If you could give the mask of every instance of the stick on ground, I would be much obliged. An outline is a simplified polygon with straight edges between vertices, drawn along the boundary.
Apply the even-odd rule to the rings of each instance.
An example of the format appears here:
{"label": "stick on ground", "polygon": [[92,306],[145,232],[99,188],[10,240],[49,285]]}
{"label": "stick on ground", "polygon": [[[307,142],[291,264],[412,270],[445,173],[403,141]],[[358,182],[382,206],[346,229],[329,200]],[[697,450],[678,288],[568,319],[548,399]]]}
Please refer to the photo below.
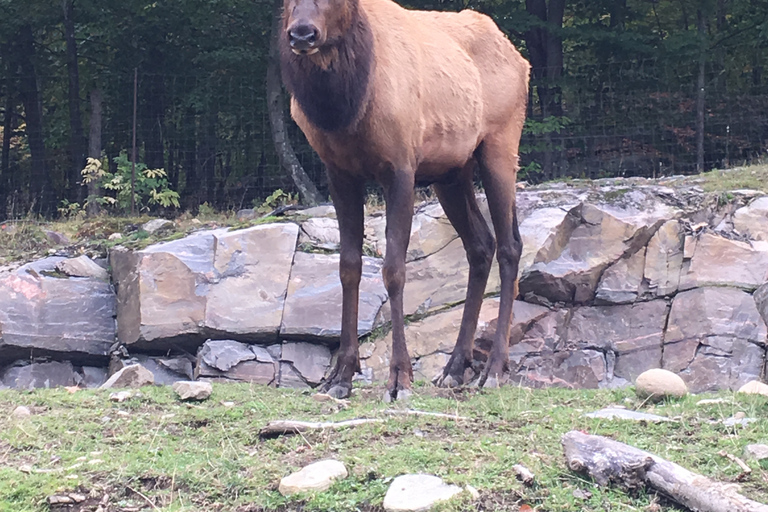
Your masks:
{"label": "stick on ground", "polygon": [[600,436],[588,435],[578,431],[571,431],[564,435],[561,441],[563,445],[568,466],[571,470],[589,475],[601,486],[615,484],[629,490],[649,486],[691,510],[702,512],[768,512],[768,506],[749,499],[738,493],[738,486],[724,484],[692,472],[676,464],[652,454],[622,443]]}
{"label": "stick on ground", "polygon": [[260,437],[265,438],[277,437],[281,435],[301,433],[313,430],[336,429],[347,428],[369,423],[377,423],[385,421],[377,418],[362,418],[335,422],[311,422],[291,420],[282,420],[272,421],[260,430]]}

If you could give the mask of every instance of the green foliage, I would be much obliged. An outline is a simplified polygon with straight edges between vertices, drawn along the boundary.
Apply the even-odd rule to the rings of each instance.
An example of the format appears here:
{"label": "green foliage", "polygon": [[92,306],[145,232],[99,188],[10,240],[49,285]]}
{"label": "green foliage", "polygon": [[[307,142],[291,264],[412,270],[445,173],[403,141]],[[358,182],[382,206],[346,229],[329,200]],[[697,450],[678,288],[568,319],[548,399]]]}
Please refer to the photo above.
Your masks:
{"label": "green foliage", "polygon": [[277,189],[264,200],[261,204],[256,207],[256,211],[263,214],[268,213],[274,210],[278,207],[297,203],[299,198],[298,194],[285,193],[282,189]]}
{"label": "green foliage", "polygon": [[[115,172],[111,172],[103,167],[101,161],[97,159],[89,158],[86,167],[81,171],[83,178],[83,184],[95,182],[98,188],[105,191],[104,195],[89,196],[86,203],[94,201],[100,205],[110,207],[122,213],[130,211],[131,205],[131,184],[133,171],[132,165],[124,151],[113,160],[116,167]],[[139,212],[148,212],[154,205],[165,208],[180,207],[179,194],[170,188],[166,173],[163,169],[148,169],[144,163],[136,162],[135,167],[134,199],[136,208]],[[64,205],[68,210],[72,205]]]}
{"label": "green foliage", "polygon": [[[541,120],[530,117],[527,117],[522,134],[531,136],[532,143],[521,142],[519,153],[522,155],[528,155],[561,149],[560,147],[552,144],[546,135],[558,134],[573,122],[566,116],[549,116]],[[542,169],[541,164],[535,160],[531,160],[528,164],[522,166],[518,174],[520,179],[535,179],[540,176]]]}

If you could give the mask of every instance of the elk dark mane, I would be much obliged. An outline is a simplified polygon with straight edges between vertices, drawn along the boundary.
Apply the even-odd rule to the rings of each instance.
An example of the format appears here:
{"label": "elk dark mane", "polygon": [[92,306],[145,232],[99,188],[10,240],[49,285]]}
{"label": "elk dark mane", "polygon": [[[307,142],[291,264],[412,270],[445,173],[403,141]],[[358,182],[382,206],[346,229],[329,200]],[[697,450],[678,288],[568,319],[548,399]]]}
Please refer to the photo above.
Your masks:
{"label": "elk dark mane", "polygon": [[361,117],[369,94],[369,84],[373,59],[373,39],[370,26],[364,14],[356,8],[352,25],[343,35],[335,40],[329,49],[322,49],[321,52],[328,52],[327,67],[322,67],[315,60],[292,53],[285,37],[279,39],[280,57],[283,80],[288,90],[299,104],[309,120],[320,129],[330,132],[337,131],[348,127]]}

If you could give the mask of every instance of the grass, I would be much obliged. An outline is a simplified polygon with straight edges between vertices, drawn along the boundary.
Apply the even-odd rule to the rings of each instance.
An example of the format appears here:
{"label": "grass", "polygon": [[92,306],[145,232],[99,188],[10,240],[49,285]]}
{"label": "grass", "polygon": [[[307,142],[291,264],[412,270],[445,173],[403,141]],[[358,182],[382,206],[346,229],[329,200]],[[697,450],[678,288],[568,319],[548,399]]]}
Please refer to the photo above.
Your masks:
{"label": "grass", "polygon": [[[628,495],[614,488],[599,488],[566,468],[559,437],[573,428],[613,438],[653,452],[717,480],[732,482],[742,478],[740,468],[719,452],[741,456],[746,444],[768,441],[768,398],[720,392],[725,404],[697,405],[700,396],[654,406],[640,402],[630,390],[534,390],[510,387],[486,392],[464,391],[457,394],[429,386],[417,387],[410,408],[470,416],[471,421],[384,415],[380,388],[357,388],[348,408],[316,402],[308,393],[246,384],[215,384],[212,398],[197,404],[180,403],[168,387],[143,388],[140,396],[119,404],[108,401],[108,392],[97,390],[0,391],[0,511],[91,510],[108,494],[109,510],[216,511],[379,511],[390,480],[403,473],[427,472],[459,485],[471,484],[481,492],[481,498],[471,505],[466,497],[442,506],[443,511],[486,510],[515,511],[525,504],[539,511],[679,510],[651,493]],[[310,462],[332,456],[346,463],[351,475],[323,493],[285,498],[276,491],[280,478]],[[339,420],[357,417],[383,417],[387,421],[344,430],[259,440],[258,429],[272,419]],[[677,422],[655,425],[584,418],[582,414],[614,403],[676,418]],[[751,460],[752,473],[741,481],[743,492],[757,501],[768,502],[768,471]],[[89,498],[81,508],[48,508],[47,496],[78,491]],[[511,466],[520,462],[536,474],[536,485],[528,489],[516,480]],[[746,427],[728,428],[716,422],[740,411],[759,420]],[[12,420],[9,415],[18,404],[32,408],[32,417]],[[581,499],[574,496],[575,490],[588,490]]]}
{"label": "grass", "polygon": [[757,190],[768,193],[768,165],[754,165],[726,170],[717,170],[705,173],[695,177],[701,180],[701,186],[707,192],[725,192],[733,190],[746,189]]}

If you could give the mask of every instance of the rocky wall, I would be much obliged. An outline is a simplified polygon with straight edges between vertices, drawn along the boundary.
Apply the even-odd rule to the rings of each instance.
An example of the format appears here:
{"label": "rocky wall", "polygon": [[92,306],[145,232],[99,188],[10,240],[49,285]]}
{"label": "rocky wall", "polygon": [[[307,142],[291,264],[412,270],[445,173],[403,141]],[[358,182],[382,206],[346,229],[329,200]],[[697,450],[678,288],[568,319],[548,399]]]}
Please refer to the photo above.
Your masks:
{"label": "rocky wall", "polygon": [[[765,377],[768,302],[768,199],[753,191],[733,191],[733,202],[726,205],[692,185],[677,186],[674,181],[616,180],[584,184],[556,184],[520,191],[517,198],[524,249],[510,350],[510,382],[528,386],[610,387],[627,385],[647,368],[663,367],[679,373],[693,391],[738,387],[749,380]],[[125,365],[139,363],[154,373],[158,384],[191,378],[243,381],[293,387],[317,386],[332,362],[340,331],[341,288],[337,274],[339,233],[332,206],[302,211],[282,222],[241,229],[202,230],[183,238],[132,251],[118,247],[111,251],[108,264],[87,259],[52,257],[0,272],[0,386],[29,388],[62,385],[97,385]],[[406,333],[417,379],[431,380],[447,361],[458,331],[468,272],[462,244],[436,202],[416,206],[407,262],[405,309],[410,318]],[[389,363],[388,306],[380,271],[385,247],[383,214],[375,212],[366,217],[366,251],[360,297],[361,379],[370,382],[385,380]],[[499,277],[494,264],[476,335],[476,363],[484,362],[495,328]]]}

